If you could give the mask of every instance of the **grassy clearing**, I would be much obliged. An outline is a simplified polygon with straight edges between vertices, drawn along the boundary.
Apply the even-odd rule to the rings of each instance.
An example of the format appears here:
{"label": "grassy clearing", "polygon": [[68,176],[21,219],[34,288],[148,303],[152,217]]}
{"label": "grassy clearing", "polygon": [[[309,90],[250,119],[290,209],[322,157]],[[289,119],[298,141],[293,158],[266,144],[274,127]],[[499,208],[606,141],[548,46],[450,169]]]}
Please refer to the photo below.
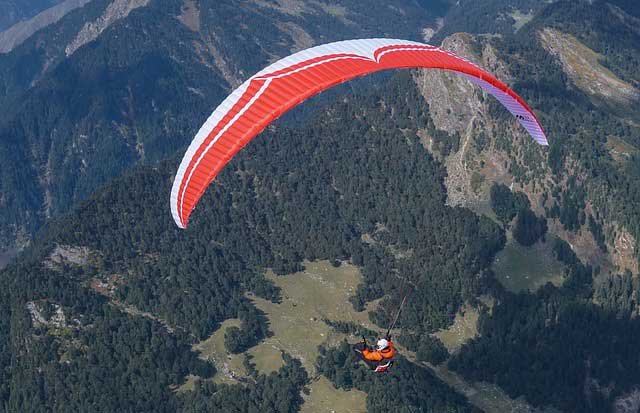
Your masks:
{"label": "grassy clearing", "polygon": [[[313,365],[318,345],[325,343],[333,344],[342,340],[345,336],[331,331],[322,319],[353,322],[376,331],[381,331],[368,321],[367,311],[356,313],[348,301],[361,279],[358,269],[345,264],[335,269],[327,262],[305,263],[306,271],[281,277],[273,274],[266,275],[282,289],[283,302],[277,305],[254,297],[255,304],[268,315],[274,336],[251,350],[253,354],[261,353],[254,360],[258,366],[261,357],[267,357],[270,348],[282,349],[301,358],[305,367],[312,375],[315,371]],[[472,403],[490,413],[509,411],[521,413],[533,412],[525,402],[511,399],[495,386],[482,383],[469,384],[443,366],[432,369],[438,377],[469,398]],[[306,396],[301,412],[360,412],[366,410],[366,394],[355,390],[347,392],[336,389],[323,376],[309,386],[310,394]],[[440,334],[444,335],[444,339],[453,349],[477,334],[478,310],[466,305],[459,313],[453,326]],[[410,352],[400,347],[400,351],[411,358]],[[375,302],[369,308],[375,308]]]}
{"label": "grassy clearing", "polygon": [[600,63],[602,56],[586,46],[573,36],[550,28],[546,28],[540,32],[543,47],[559,58],[565,71],[576,86],[588,94],[617,103],[633,104],[634,100],[638,98],[640,92],[630,84],[624,81]]}
{"label": "grassy clearing", "polygon": [[505,248],[497,255],[492,268],[501,284],[510,291],[517,292],[526,290],[534,291],[548,282],[560,287],[564,280],[565,266],[554,257],[550,242],[543,243],[539,242],[530,247],[521,246],[509,234]]}
{"label": "grassy clearing", "polygon": [[189,374],[186,379],[185,383],[177,387],[176,392],[180,393],[189,391],[193,391],[195,388],[195,383],[199,378],[200,377],[196,376]]}
{"label": "grassy clearing", "polygon": [[366,393],[356,390],[345,391],[334,387],[325,376],[321,376],[309,386],[309,395],[304,395],[305,401],[300,410],[301,413],[353,413],[366,412]]}
{"label": "grassy clearing", "polygon": [[[372,329],[377,329],[369,321],[367,311],[356,312],[347,299],[354,294],[362,277],[357,267],[345,263],[336,268],[326,261],[314,262],[305,262],[305,271],[280,277],[270,272],[265,275],[281,289],[282,302],[278,304],[248,294],[255,305],[267,315],[273,335],[246,352],[260,373],[266,374],[277,370],[283,365],[282,350],[299,359],[312,377],[315,373],[315,363],[318,345],[327,344],[337,344],[347,336],[335,332],[322,320],[347,321]],[[366,412],[366,393],[355,390],[347,391],[337,389],[323,376],[309,384],[310,395],[306,395],[302,412]],[[194,346],[194,350],[199,352],[201,358],[213,362],[218,370],[213,380],[218,383],[238,383],[237,379],[247,374],[243,364],[245,354],[229,354],[224,347],[224,333],[226,328],[241,325],[237,318],[225,321],[210,337]],[[187,391],[193,388],[196,378],[191,376],[177,391]],[[370,303],[369,310],[377,303]]]}
{"label": "grassy clearing", "polygon": [[[240,327],[240,319],[229,319],[224,321],[221,325],[210,337],[194,346],[193,350],[199,353],[200,358],[213,363],[218,371],[212,380],[217,383],[223,383],[232,384],[237,383],[236,377],[241,377],[247,375],[243,365],[244,356],[240,355],[229,354],[224,347],[224,335],[226,328],[234,326]],[[186,384],[189,384],[189,379]]]}
{"label": "grassy clearing", "polygon": [[449,352],[453,353],[459,350],[464,343],[478,335],[478,330],[477,325],[480,313],[479,310],[469,305],[464,305],[456,315],[453,325],[446,329],[433,334],[441,340]]}
{"label": "grassy clearing", "polygon": [[356,312],[348,300],[354,293],[362,278],[356,266],[344,264],[337,268],[331,266],[329,262],[320,262],[305,262],[305,271],[284,276],[278,276],[269,272],[266,276],[281,289],[283,300],[279,305],[257,297],[251,297],[257,307],[266,313],[270,323],[270,328],[274,335],[252,349],[253,361],[260,372],[267,372],[266,366],[270,366],[276,352],[279,358],[281,349],[299,359],[307,371],[314,375],[318,346],[324,344],[334,344],[342,340],[345,336],[335,332],[321,320],[326,319],[337,321],[349,321],[370,328],[375,328],[369,321],[366,311]]}
{"label": "grassy clearing", "polygon": [[[481,382],[469,383],[453,371],[449,371],[445,363],[439,366],[428,365],[436,376],[469,399],[471,403],[488,413],[500,413],[504,412],[521,413],[544,413],[534,409],[523,400],[511,399],[497,385]],[[440,331],[435,334],[443,343],[450,353],[455,353],[468,340],[478,336],[478,321],[480,314],[480,310],[467,304],[458,311],[454,323],[449,329]],[[484,296],[479,298],[490,310],[494,304],[492,297]]]}
{"label": "grassy clearing", "polygon": [[[491,383],[481,382],[467,382],[458,374],[448,369],[446,363],[436,366],[430,363],[417,361],[414,353],[399,346],[400,351],[408,360],[427,368],[439,379],[454,389],[460,394],[467,398],[471,404],[487,413],[502,413],[506,412],[517,413],[561,413],[553,410],[544,410],[536,409],[527,404],[525,400],[519,399],[512,399],[503,391],[497,386]],[[480,299],[486,305],[493,306],[493,300],[486,297]]]}
{"label": "grassy clearing", "polygon": [[472,404],[488,413],[502,413],[506,412],[517,413],[544,413],[541,411],[535,410],[524,401],[511,399],[499,388],[493,384],[478,382],[472,384],[465,381],[458,375],[452,371],[448,370],[445,363],[439,366],[429,366],[436,376],[465,396]]}
{"label": "grassy clearing", "polygon": [[[285,351],[301,360],[312,378],[316,372],[314,364],[317,356],[317,347],[322,344],[336,344],[348,336],[337,333],[324,323],[323,319],[351,322],[375,331],[381,331],[369,321],[367,312],[375,309],[377,302],[369,303],[366,311],[356,312],[348,301],[363,278],[357,268],[346,263],[335,269],[327,261],[315,262],[305,262],[305,271],[284,276],[267,273],[268,277],[281,289],[282,302],[277,304],[249,295],[256,306],[267,314],[273,336],[247,351],[259,373],[267,374],[278,369],[282,364],[281,351]],[[335,388],[324,376],[318,376],[308,386],[309,394],[303,395],[305,401],[301,409],[301,413],[348,412],[366,412],[366,393],[356,390],[345,391]],[[430,366],[435,375],[464,395],[475,405],[490,413],[496,413],[505,411],[528,412],[526,403],[512,400],[494,386],[481,383],[468,383],[452,372],[444,364],[438,367]],[[220,328],[208,339],[194,346],[201,358],[213,362],[219,371],[213,379],[216,383],[237,383],[246,373],[243,365],[244,355],[229,355],[224,348],[224,332],[227,327],[240,325],[239,319],[232,319],[224,322]],[[453,326],[439,334],[451,350],[477,333],[476,326],[478,310],[465,306],[459,313]],[[192,390],[196,377],[190,376],[178,391]],[[410,359],[415,361],[415,354],[399,346],[399,351]],[[353,343],[358,337],[348,337]]]}
{"label": "grassy clearing", "polygon": [[251,362],[255,364],[257,370],[263,374],[268,374],[281,368],[284,364],[281,349],[276,345],[270,344],[265,345],[259,345],[247,351],[246,354],[251,355]]}

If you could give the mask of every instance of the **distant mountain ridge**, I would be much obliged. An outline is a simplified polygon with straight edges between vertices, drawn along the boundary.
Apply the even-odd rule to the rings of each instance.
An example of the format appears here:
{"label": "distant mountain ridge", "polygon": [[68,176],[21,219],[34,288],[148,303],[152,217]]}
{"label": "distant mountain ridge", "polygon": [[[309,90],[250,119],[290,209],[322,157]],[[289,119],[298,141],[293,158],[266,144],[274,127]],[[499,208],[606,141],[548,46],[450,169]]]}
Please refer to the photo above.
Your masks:
{"label": "distant mountain ridge", "polygon": [[0,53],[5,53],[9,52],[28,38],[37,31],[57,21],[72,10],[82,6],[91,0],[65,0],[44,10],[29,19],[18,22],[5,30],[0,32]]}
{"label": "distant mountain ridge", "polygon": [[2,13],[0,16],[0,31],[6,30],[13,25],[21,21],[27,20],[46,9],[64,1],[65,0],[0,0],[0,9]]}

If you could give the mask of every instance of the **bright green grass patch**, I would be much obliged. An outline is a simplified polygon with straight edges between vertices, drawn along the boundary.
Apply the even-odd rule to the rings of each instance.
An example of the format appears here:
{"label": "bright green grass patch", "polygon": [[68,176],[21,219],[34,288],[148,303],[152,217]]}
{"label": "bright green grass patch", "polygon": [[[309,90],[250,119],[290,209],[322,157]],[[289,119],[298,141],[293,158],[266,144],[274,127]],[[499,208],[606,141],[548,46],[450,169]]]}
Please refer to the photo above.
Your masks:
{"label": "bright green grass patch", "polygon": [[[270,272],[265,275],[281,289],[282,302],[278,304],[250,295],[253,302],[267,315],[273,335],[246,352],[261,374],[267,374],[278,369],[283,364],[280,352],[284,351],[300,359],[312,378],[316,375],[315,364],[318,346],[336,344],[346,338],[353,342],[359,339],[335,332],[322,319],[350,322],[381,333],[380,328],[373,325],[368,318],[368,311],[376,309],[377,301],[368,304],[366,311],[356,312],[348,300],[355,292],[362,277],[357,267],[344,263],[337,269],[327,261],[316,262],[305,262],[305,271],[283,276],[278,276]],[[346,412],[366,412],[366,393],[354,389],[347,391],[337,389],[323,376],[317,376],[308,386],[309,394],[303,395],[305,401],[301,408],[301,413]],[[213,380],[218,383],[239,383],[246,373],[243,363],[245,354],[233,355],[227,353],[224,347],[224,332],[227,327],[241,325],[238,319],[228,320],[208,339],[194,346],[202,358],[213,362],[218,370]],[[494,413],[501,412],[507,406],[515,408],[519,413],[520,403],[512,400],[492,387],[481,389],[479,384],[469,384],[447,369],[444,364],[433,368],[434,373],[441,379],[469,398],[475,405],[485,407],[487,412]],[[440,333],[447,346],[453,348],[476,334],[477,310],[466,306],[458,315],[452,328]],[[187,391],[193,388],[196,377],[191,376],[177,391]],[[414,354],[398,345],[399,352],[410,359],[415,360]],[[484,303],[490,307],[492,303]]]}

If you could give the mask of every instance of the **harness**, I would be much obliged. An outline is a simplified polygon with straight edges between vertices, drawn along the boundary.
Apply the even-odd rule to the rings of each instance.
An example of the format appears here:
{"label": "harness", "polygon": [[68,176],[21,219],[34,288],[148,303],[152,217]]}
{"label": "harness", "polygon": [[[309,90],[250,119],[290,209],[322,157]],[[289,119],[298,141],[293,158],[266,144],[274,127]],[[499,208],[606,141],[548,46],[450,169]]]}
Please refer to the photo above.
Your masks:
{"label": "harness", "polygon": [[382,373],[387,371],[389,367],[393,366],[393,357],[395,353],[392,348],[392,344],[389,345],[391,346],[379,351],[383,359],[379,361],[375,367],[374,372],[378,373]]}
{"label": "harness", "polygon": [[374,372],[379,373],[386,372],[391,365],[393,364],[393,360],[389,359],[386,359],[380,362],[379,362],[374,371]]}
{"label": "harness", "polygon": [[[389,347],[387,347],[382,350],[380,350],[380,353],[384,359],[388,359],[392,358],[395,352],[393,353],[392,354],[392,349]],[[388,354],[391,353],[391,355]]]}

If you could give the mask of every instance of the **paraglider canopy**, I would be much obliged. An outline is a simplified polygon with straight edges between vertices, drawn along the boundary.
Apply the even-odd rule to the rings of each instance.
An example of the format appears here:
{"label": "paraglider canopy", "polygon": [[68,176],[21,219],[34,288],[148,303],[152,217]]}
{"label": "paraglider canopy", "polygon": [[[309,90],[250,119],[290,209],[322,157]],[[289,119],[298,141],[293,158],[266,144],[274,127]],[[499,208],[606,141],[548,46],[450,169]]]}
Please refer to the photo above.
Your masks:
{"label": "paraglider canopy", "polygon": [[423,68],[447,70],[459,73],[497,98],[515,117],[538,144],[547,145],[547,138],[534,113],[517,94],[486,71],[465,59],[433,46],[412,41],[389,39],[360,39],[327,44],[304,50],[282,59],[260,71],[231,93],[215,110],[201,128],[188,148],[175,177],[171,194],[171,212],[176,223],[181,229],[186,227],[189,217],[203,193],[219,172],[232,158],[241,149],[275,119],[304,100],[328,88],[354,78],[386,69]]}

